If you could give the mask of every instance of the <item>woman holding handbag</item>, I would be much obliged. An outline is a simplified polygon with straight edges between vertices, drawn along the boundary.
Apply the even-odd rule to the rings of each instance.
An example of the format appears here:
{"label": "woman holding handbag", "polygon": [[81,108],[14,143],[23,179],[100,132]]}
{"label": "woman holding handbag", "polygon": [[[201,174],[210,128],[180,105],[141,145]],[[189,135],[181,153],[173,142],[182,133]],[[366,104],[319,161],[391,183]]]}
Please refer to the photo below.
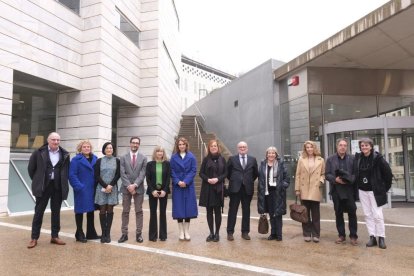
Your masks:
{"label": "woman holding handbag", "polygon": [[[199,202],[199,206],[206,207],[207,215],[207,220],[210,232],[210,233],[206,240],[208,242],[212,241],[217,242],[219,241],[219,232],[222,220],[221,209],[223,206],[224,198],[224,181],[227,174],[225,158],[221,156],[217,140],[210,140],[208,144],[207,155],[202,162],[199,174],[202,180]],[[216,228],[214,232],[214,220]]]}
{"label": "woman holding handbag", "polygon": [[302,155],[298,162],[296,171],[295,184],[295,190],[296,196],[300,196],[303,205],[307,208],[309,216],[308,222],[302,224],[303,235],[306,242],[310,242],[312,239],[315,243],[319,242],[320,234],[320,202],[322,195],[320,189],[324,184],[325,178],[325,163],[315,142],[311,141],[306,141],[303,145]]}
{"label": "woman holding handbag", "polygon": [[269,147],[266,151],[266,158],[261,163],[259,168],[258,197],[258,210],[259,214],[269,213],[271,228],[271,233],[268,238],[268,240],[273,240],[282,241],[282,229],[283,223],[282,216],[286,214],[286,190],[290,183],[289,177],[284,162],[279,158],[276,147]]}

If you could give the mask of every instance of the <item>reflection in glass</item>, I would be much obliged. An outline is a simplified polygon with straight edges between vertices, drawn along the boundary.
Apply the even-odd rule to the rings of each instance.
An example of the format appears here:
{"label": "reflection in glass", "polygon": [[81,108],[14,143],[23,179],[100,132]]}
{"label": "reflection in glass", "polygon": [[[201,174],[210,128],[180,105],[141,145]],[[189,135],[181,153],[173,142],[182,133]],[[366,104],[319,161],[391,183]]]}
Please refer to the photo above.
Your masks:
{"label": "reflection in glass", "polygon": [[379,112],[380,116],[394,117],[398,117],[413,116],[414,106],[414,96],[407,96],[389,97],[379,96]]}
{"label": "reflection in glass", "polygon": [[324,95],[323,111],[325,123],[335,122],[338,121],[356,119],[362,118],[377,117],[376,96],[348,96]]}

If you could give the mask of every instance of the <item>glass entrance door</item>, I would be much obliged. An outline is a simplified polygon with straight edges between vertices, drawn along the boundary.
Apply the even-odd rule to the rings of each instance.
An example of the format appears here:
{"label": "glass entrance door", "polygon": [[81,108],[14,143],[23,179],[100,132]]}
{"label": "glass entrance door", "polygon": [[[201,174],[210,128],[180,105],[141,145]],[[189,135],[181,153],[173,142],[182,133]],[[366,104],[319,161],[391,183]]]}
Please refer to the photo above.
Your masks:
{"label": "glass entrance door", "polygon": [[404,129],[402,134],[395,135],[395,134],[388,136],[388,158],[394,177],[392,189],[392,201],[414,201],[414,153],[413,149],[414,139],[414,134],[406,134]]}

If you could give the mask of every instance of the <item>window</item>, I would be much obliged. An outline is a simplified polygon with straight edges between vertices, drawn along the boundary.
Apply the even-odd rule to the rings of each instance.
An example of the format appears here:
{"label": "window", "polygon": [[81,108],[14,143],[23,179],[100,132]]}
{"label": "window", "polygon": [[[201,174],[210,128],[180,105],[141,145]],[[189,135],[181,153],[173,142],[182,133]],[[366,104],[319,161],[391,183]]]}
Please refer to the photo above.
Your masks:
{"label": "window", "polygon": [[47,135],[56,129],[56,112],[57,98],[56,94],[39,91],[24,89],[15,86],[13,95],[12,116],[12,132],[11,147],[13,152],[30,152],[46,143]]}
{"label": "window", "polygon": [[117,22],[118,25],[116,25],[117,28],[132,41],[135,45],[139,47],[139,34],[140,32],[136,26],[129,21],[127,17],[118,10],[117,11],[117,15],[119,16],[119,20]]}
{"label": "window", "polygon": [[80,12],[80,0],[57,0],[57,2],[58,2],[65,6],[77,14],[81,13]]}

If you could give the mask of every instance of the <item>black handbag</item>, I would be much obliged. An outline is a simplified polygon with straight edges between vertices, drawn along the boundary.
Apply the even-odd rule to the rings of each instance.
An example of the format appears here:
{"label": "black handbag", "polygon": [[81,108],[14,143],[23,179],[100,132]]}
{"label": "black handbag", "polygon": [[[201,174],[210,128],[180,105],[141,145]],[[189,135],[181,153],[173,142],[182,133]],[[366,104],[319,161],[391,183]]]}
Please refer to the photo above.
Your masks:
{"label": "black handbag", "polygon": [[261,214],[263,215],[260,215],[258,226],[258,232],[261,234],[267,234],[269,230],[269,223],[266,214]]}
{"label": "black handbag", "polygon": [[302,205],[297,203],[298,199],[298,197],[296,197],[296,199],[295,203],[294,203],[289,206],[290,208],[290,215],[291,219],[299,222],[304,223],[308,222],[308,213],[306,207]]}

